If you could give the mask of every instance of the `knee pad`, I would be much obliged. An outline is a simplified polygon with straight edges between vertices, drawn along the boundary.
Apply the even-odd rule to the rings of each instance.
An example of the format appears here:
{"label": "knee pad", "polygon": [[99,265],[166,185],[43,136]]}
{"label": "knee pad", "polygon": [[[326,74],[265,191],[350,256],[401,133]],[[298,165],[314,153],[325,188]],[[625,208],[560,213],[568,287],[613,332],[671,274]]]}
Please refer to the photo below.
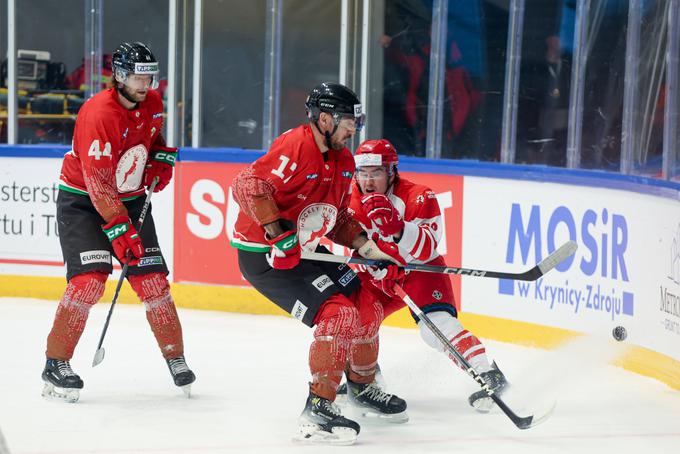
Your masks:
{"label": "knee pad", "polygon": [[[444,335],[448,340],[452,340],[464,330],[459,320],[451,315],[450,313],[442,311],[437,311],[426,314],[426,315]],[[431,347],[439,351],[445,351],[445,348],[440,341],[431,331],[421,319],[418,323],[421,336],[426,343]]]}
{"label": "knee pad", "polygon": [[129,283],[144,305],[147,311],[152,311],[157,307],[172,302],[169,291],[170,287],[165,273],[152,273],[141,275],[132,275],[128,276]]}
{"label": "knee pad", "polygon": [[355,336],[359,320],[359,312],[351,301],[346,297],[340,293],[336,293],[326,300],[317,314],[314,321],[316,325],[314,336],[317,339],[331,336],[340,338],[347,342]]}
{"label": "knee pad", "polygon": [[95,271],[79,274],[72,277],[69,281],[65,292],[59,304],[65,307],[82,307],[88,310],[101,299],[105,289],[107,274],[102,272]]}

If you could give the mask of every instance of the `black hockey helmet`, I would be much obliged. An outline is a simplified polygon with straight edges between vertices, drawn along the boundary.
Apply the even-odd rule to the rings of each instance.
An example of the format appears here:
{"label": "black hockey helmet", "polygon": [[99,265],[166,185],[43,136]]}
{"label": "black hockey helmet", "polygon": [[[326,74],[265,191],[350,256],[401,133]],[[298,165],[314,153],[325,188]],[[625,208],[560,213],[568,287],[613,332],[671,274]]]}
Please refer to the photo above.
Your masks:
{"label": "black hockey helmet", "polygon": [[363,113],[361,102],[355,93],[347,87],[341,84],[328,82],[325,82],[318,85],[311,90],[305,103],[308,118],[315,123],[318,121],[321,112],[325,112],[331,114],[337,126],[341,119],[346,118],[351,118],[355,119],[357,132],[361,130],[365,122],[365,116]]}
{"label": "black hockey helmet", "polygon": [[158,88],[159,65],[157,60],[147,45],[140,42],[122,42],[113,53],[112,62],[113,73],[124,83],[130,74],[152,75],[151,89]]}

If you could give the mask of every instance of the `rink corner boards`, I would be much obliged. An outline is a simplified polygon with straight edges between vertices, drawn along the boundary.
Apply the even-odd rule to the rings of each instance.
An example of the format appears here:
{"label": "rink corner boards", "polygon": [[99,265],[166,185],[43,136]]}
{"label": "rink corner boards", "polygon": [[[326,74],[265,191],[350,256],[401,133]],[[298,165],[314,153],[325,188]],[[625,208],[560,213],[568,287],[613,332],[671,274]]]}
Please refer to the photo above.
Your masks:
{"label": "rink corner boards", "polygon": [[[178,283],[172,283],[172,293],[177,306],[182,308],[253,314],[290,316],[251,288],[201,285]],[[466,328],[483,338],[525,346],[546,349],[555,349],[568,340],[578,337],[581,333],[564,329],[470,313],[461,313],[460,318]],[[624,354],[617,359],[614,364],[627,370],[659,380],[674,389],[680,390],[680,362],[670,357],[639,346],[629,346]],[[0,297],[16,297],[42,299],[56,301],[61,297],[65,284],[64,278],[49,277],[0,275]],[[389,326],[414,329],[416,325],[409,312],[404,308],[386,319],[385,325]],[[118,302],[125,304],[139,304],[138,299],[130,287],[126,285],[121,289]],[[115,285],[115,281],[109,279],[102,302],[112,301]]]}

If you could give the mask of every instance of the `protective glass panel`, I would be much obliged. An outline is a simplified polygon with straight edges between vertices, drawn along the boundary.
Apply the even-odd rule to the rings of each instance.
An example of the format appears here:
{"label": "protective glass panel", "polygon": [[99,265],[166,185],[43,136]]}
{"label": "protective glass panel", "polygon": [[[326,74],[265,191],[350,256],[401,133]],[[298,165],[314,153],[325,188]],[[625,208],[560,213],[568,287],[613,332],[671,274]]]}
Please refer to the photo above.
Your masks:
{"label": "protective glass panel", "polygon": [[265,32],[266,0],[249,1],[235,0],[203,1],[202,74],[202,122],[201,145],[205,147],[238,147],[258,150],[262,145],[262,133]]}
{"label": "protective glass panel", "polygon": [[632,137],[634,142],[633,152],[632,173],[645,176],[662,177],[664,113],[665,97],[667,35],[669,2],[649,2],[643,2],[643,10],[641,16],[640,43],[638,64],[636,70],[638,80],[635,88],[636,92],[636,102],[633,108],[634,120]]}
{"label": "protective glass panel", "polygon": [[[307,121],[304,104],[307,95],[312,88],[322,82],[338,82],[339,74],[340,42],[340,1],[312,2],[301,0],[287,0],[283,2],[282,33],[280,123],[280,133]],[[359,87],[349,87],[354,89]]]}
{"label": "protective glass panel", "polygon": [[527,0],[522,39],[522,58],[520,74],[517,121],[517,134],[515,163],[542,164],[565,167],[568,124],[569,103],[575,20],[575,0]]}
{"label": "protective glass panel", "polygon": [[[393,143],[399,154],[424,156],[425,152],[429,85],[430,45],[430,30],[432,23],[432,1],[413,0],[411,1],[386,1],[384,11],[384,31],[379,37],[377,45],[383,47],[384,67],[382,84],[383,124],[383,137]],[[370,113],[367,120],[368,127],[372,130]]]}
{"label": "protective glass panel", "polygon": [[[65,0],[57,2],[49,0],[35,0],[28,2],[16,1],[16,28],[19,123],[17,143],[48,143],[67,144],[71,143],[76,114],[83,102],[81,90],[75,81],[83,55],[84,29],[83,0]],[[6,59],[3,57],[3,71],[2,84],[6,87]],[[7,49],[6,32],[3,36],[3,49]],[[6,12],[2,18],[4,31],[6,29]],[[6,128],[2,128],[3,142],[6,141]],[[7,11],[5,1],[3,11]]]}
{"label": "protective glass panel", "polygon": [[600,169],[617,172],[620,170],[622,124],[628,8],[628,0],[591,0],[588,16],[587,55],[581,155],[581,168]]}
{"label": "protective glass panel", "polygon": [[446,64],[444,78],[444,92],[442,158],[467,158],[497,161],[499,157],[504,87],[505,61],[508,27],[508,2],[496,2],[477,0],[449,0],[448,11],[447,36],[445,51]]}

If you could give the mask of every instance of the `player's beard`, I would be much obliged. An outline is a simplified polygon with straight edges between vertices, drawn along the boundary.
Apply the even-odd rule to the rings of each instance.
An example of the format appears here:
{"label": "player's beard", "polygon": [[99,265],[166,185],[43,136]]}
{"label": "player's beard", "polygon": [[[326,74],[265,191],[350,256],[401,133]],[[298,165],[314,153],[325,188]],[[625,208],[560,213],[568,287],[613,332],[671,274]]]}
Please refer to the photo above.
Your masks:
{"label": "player's beard", "polygon": [[336,139],[334,134],[332,137],[331,135],[331,148],[336,151],[340,151],[346,147],[346,141],[341,141]]}
{"label": "player's beard", "polygon": [[134,90],[123,84],[121,89],[127,96],[125,96],[129,101],[138,103],[143,102],[146,98],[148,93],[148,89],[142,94],[138,93],[137,90]]}

